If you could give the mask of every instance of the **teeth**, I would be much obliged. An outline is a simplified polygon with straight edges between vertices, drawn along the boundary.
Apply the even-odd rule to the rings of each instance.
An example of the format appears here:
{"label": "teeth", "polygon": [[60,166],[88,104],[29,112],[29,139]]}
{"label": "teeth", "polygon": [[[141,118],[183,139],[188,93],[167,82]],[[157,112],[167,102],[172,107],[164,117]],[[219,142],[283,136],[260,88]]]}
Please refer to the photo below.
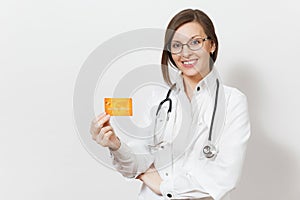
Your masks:
{"label": "teeth", "polygon": [[194,60],[190,61],[186,61],[182,62],[185,64],[192,64],[196,61]]}

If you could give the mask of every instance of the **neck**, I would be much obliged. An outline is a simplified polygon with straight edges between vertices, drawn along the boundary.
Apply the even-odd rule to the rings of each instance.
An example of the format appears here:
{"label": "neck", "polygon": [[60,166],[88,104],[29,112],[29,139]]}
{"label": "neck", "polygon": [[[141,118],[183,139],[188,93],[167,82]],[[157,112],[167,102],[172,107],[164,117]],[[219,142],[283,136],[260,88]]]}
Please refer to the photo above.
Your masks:
{"label": "neck", "polygon": [[203,77],[200,73],[194,76],[187,76],[183,74],[182,76],[183,76],[185,92],[190,100],[191,100],[193,95],[193,90],[194,92],[195,88],[197,85],[209,72],[208,72],[204,74],[203,73]]}
{"label": "neck", "polygon": [[185,92],[190,101],[191,101],[193,96],[193,92],[195,88],[199,81],[200,81],[204,78],[202,77],[193,77],[195,78],[191,77],[183,76],[183,80]]}
{"label": "neck", "polygon": [[199,74],[198,76],[190,77],[183,75],[184,85],[184,86],[186,90],[190,90],[193,91],[198,83],[204,78]]}

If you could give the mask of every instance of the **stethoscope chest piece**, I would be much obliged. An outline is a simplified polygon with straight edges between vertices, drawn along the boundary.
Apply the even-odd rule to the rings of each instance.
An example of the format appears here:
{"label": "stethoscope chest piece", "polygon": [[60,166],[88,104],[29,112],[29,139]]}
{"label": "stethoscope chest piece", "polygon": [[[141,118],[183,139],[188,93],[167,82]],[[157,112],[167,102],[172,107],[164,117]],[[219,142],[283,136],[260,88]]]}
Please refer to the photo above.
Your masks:
{"label": "stethoscope chest piece", "polygon": [[204,146],[203,150],[203,154],[204,154],[206,158],[212,158],[216,156],[217,152],[217,150],[215,146],[211,144],[207,144],[209,145]]}

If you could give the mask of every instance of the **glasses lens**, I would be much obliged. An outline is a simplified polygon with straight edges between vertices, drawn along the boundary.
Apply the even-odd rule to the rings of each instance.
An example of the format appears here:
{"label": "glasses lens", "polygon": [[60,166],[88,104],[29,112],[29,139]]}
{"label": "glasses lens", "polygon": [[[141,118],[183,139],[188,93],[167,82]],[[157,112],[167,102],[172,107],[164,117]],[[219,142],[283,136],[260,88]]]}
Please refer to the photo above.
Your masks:
{"label": "glasses lens", "polygon": [[201,48],[202,48],[203,43],[203,39],[201,38],[196,38],[192,39],[191,41],[189,41],[188,45],[191,50],[197,50]]}
{"label": "glasses lens", "polygon": [[172,41],[169,48],[170,52],[176,54],[176,53],[180,53],[182,49],[182,44],[181,43],[176,41]]}

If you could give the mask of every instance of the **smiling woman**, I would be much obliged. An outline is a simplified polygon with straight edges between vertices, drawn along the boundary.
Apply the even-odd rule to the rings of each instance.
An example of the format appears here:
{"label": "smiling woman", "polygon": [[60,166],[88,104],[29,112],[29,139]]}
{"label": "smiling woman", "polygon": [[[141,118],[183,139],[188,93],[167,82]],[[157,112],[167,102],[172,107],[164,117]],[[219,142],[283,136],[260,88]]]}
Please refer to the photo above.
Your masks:
{"label": "smiling woman", "polygon": [[[203,54],[209,53],[211,60],[209,58],[210,66],[210,70],[217,58],[218,52],[218,41],[213,24],[209,17],[203,12],[199,10],[194,10],[188,9],[182,11],[172,18],[168,26],[165,36],[165,49],[162,55],[162,61],[161,61],[164,78],[169,85],[172,85],[170,78],[168,74],[168,67],[169,61],[172,66],[178,67],[183,66],[179,63],[184,61],[188,55],[189,51],[187,50],[194,50],[194,53]],[[196,40],[188,41],[192,43],[187,45],[188,49],[182,53],[182,61],[178,60],[180,57],[179,53],[184,50],[184,45],[181,45],[180,52],[174,52],[170,51],[175,42],[191,39],[195,38]],[[203,77],[208,73],[209,69],[202,69],[196,68],[202,71]],[[194,48],[191,45],[196,42],[201,43]],[[205,51],[197,51],[203,47]],[[205,61],[208,62],[207,55],[202,55],[206,57]]]}
{"label": "smiling woman", "polygon": [[[207,36],[202,27],[197,21],[193,21],[184,24],[179,27],[176,31],[174,35],[172,40],[168,46],[169,51],[172,55],[171,58],[177,68],[182,71],[183,76],[185,81],[190,87],[186,88],[186,90],[190,89],[187,94],[191,94],[198,82],[204,78],[210,71],[209,63],[210,59],[210,55],[215,51],[215,45],[213,41]],[[190,100],[192,95],[189,95]]]}
{"label": "smiling woman", "polygon": [[[149,140],[147,144],[143,143],[132,146],[128,145],[117,136],[110,122],[110,116],[104,113],[95,118],[91,125],[91,132],[93,139],[99,144],[110,149],[114,166],[123,176],[140,180],[143,184],[139,196],[139,200],[188,199],[205,199],[226,200],[230,199],[230,192],[235,188],[240,177],[248,140],[250,135],[250,125],[248,113],[246,96],[237,89],[223,85],[214,65],[218,51],[218,42],[212,22],[206,14],[199,10],[186,9],[180,12],[170,21],[165,34],[164,48],[162,53],[161,66],[164,80],[170,87],[165,98],[159,105],[154,118],[155,123],[153,134],[153,140]],[[173,83],[169,74],[169,67],[175,68],[178,72]],[[157,129],[157,123],[162,128]],[[138,149],[144,149],[143,154]],[[161,121],[160,116],[165,116]]]}

